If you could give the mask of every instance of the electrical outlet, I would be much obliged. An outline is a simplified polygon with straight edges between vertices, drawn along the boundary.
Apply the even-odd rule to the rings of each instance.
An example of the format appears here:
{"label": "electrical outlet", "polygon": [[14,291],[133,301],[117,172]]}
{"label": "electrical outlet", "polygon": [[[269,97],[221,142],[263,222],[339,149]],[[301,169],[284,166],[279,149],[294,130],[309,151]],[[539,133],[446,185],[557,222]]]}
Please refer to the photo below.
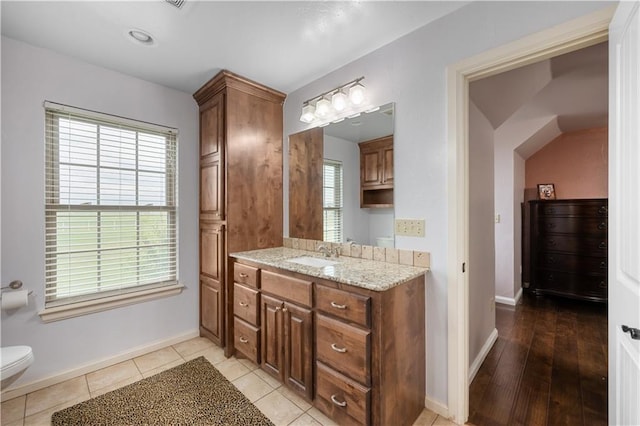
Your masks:
{"label": "electrical outlet", "polygon": [[398,235],[406,236],[425,237],[425,219],[395,219],[395,234]]}

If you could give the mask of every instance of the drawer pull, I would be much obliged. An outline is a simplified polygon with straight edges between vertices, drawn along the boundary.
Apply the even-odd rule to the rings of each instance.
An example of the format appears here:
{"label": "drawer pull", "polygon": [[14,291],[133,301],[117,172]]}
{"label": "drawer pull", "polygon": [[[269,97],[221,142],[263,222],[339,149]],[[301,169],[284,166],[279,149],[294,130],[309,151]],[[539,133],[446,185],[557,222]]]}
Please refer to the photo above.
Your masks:
{"label": "drawer pull", "polygon": [[607,288],[607,285],[605,281],[600,281],[599,286],[599,288]]}
{"label": "drawer pull", "polygon": [[346,401],[340,401],[336,398],[338,394],[334,394],[330,396],[331,400],[331,401],[336,405],[340,407],[346,407],[347,403]]}
{"label": "drawer pull", "polygon": [[345,347],[341,348],[337,347],[335,343],[332,343],[331,346],[332,349],[337,352],[341,353],[345,353],[347,352],[347,348]]}
{"label": "drawer pull", "polygon": [[244,273],[240,272],[242,273],[239,273],[239,276],[242,278],[248,278],[248,274]]}
{"label": "drawer pull", "polygon": [[602,215],[607,214],[608,212],[608,208],[606,206],[602,206],[598,209],[598,213]]}
{"label": "drawer pull", "polygon": [[239,304],[242,307],[248,307],[248,304],[245,302],[240,301]]}
{"label": "drawer pull", "polygon": [[599,249],[603,249],[607,248],[607,243],[603,241],[599,243],[598,247]]}
{"label": "drawer pull", "polygon": [[547,208],[545,212],[545,213],[549,214],[553,214],[555,211],[555,209],[553,208]]}
{"label": "drawer pull", "polygon": [[556,246],[556,242],[555,241],[551,239],[552,240],[549,240],[547,245],[550,247],[554,247]]}
{"label": "drawer pull", "polygon": [[601,261],[600,264],[600,268],[602,269],[606,269],[607,267],[607,262],[605,261]]}
{"label": "drawer pull", "polygon": [[598,230],[603,230],[607,228],[607,227],[606,223],[602,222],[597,226]]}
{"label": "drawer pull", "polygon": [[246,344],[248,343],[248,339],[244,338],[246,337],[241,336],[239,339],[241,343]]}
{"label": "drawer pull", "polygon": [[343,310],[347,308],[347,305],[345,305],[337,304],[336,302],[332,301],[331,304],[331,306],[337,309],[339,309]]}

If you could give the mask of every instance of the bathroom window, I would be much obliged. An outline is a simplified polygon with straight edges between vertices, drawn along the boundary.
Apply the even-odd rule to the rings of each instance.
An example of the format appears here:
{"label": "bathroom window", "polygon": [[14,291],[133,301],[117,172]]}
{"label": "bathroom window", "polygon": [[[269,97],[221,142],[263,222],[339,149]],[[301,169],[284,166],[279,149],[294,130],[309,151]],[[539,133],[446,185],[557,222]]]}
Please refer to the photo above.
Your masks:
{"label": "bathroom window", "polygon": [[327,242],[342,242],[343,234],[343,167],[341,162],[332,160],[325,159],[323,167],[323,239]]}
{"label": "bathroom window", "polygon": [[169,128],[46,102],[45,107],[46,160],[45,217],[46,280],[45,309],[92,300],[110,298],[139,297],[141,291],[150,294],[157,288],[177,285],[177,186],[176,130]]}

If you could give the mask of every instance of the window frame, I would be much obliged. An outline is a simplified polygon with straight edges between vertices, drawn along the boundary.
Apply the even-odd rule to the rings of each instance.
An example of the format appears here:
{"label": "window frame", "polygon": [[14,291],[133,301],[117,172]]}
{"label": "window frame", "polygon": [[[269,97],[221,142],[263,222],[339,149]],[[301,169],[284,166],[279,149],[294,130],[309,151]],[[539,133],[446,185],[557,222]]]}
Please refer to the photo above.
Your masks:
{"label": "window frame", "polygon": [[[178,210],[178,133],[176,129],[46,101],[44,105],[45,121],[45,263],[44,310],[39,313],[42,319],[47,322],[104,310],[180,293],[184,287],[178,281],[179,271]],[[96,248],[86,252],[95,252],[99,266],[101,254],[107,249],[100,247],[102,235],[105,231],[99,222],[102,214],[112,212],[135,213],[135,227],[137,231],[132,248],[137,251],[135,280],[140,280],[145,274],[139,274],[141,266],[139,254],[144,247],[141,243],[141,220],[144,213],[166,212],[167,238],[159,245],[166,248],[168,254],[162,259],[167,261],[169,278],[158,282],[131,285],[119,283],[117,288],[100,291],[100,265],[96,270],[98,278],[91,293],[59,297],[50,294],[57,288],[58,263],[53,252],[58,254],[56,244],[60,234],[57,226],[60,212],[96,212]],[[89,123],[96,126],[96,137],[95,141],[96,163],[87,167],[96,169],[96,202],[91,204],[61,203],[60,152],[61,143],[59,126],[60,120],[66,115],[69,120]],[[123,165],[102,167],[100,161],[100,126],[114,127],[135,133],[135,164],[132,168]],[[100,174],[103,169],[118,172],[132,172],[135,176],[135,205],[120,203],[124,194],[118,194],[116,204],[100,204],[101,190]],[[140,134],[162,135],[166,138],[164,171],[145,170],[139,163],[141,143]],[[146,173],[152,176],[156,173],[164,179],[164,203],[160,205],[140,205],[140,173]],[[125,250],[126,245],[114,249]]]}
{"label": "window frame", "polygon": [[[323,240],[329,242],[342,243],[344,238],[344,167],[342,161],[334,160],[325,158],[323,161],[323,234]],[[339,170],[339,182],[340,180],[339,197],[340,205],[337,207],[327,207],[325,200],[325,173],[325,167],[332,167],[337,170]],[[328,222],[326,219],[327,212],[332,212],[337,213],[338,218],[337,223],[338,231],[334,231],[330,232],[339,239],[336,242],[331,236],[327,237],[327,228]],[[335,192],[335,178],[333,187]]]}

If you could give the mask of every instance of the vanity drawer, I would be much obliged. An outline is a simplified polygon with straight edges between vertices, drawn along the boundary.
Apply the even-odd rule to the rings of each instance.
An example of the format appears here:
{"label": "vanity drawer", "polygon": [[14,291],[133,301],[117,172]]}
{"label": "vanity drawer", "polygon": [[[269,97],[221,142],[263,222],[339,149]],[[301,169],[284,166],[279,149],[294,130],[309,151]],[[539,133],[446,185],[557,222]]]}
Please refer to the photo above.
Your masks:
{"label": "vanity drawer", "polygon": [[330,315],[338,317],[345,320],[359,324],[365,327],[370,327],[370,297],[360,295],[320,285],[316,285],[315,304],[316,308]]}
{"label": "vanity drawer", "polygon": [[255,327],[236,317],[234,317],[234,343],[235,349],[245,355],[250,360],[258,364],[260,363],[260,329]]}
{"label": "vanity drawer", "polygon": [[366,385],[371,385],[370,370],[370,331],[366,331],[317,313],[316,330],[316,339],[317,359],[357,381]]}
{"label": "vanity drawer", "polygon": [[238,263],[234,263],[234,281],[238,283],[243,284],[257,288],[260,288],[259,281],[259,269],[250,266],[244,265]]}
{"label": "vanity drawer", "polygon": [[235,283],[234,284],[234,314],[248,322],[254,325],[258,325],[259,313],[259,292],[251,288]]}
{"label": "vanity drawer", "polygon": [[308,281],[303,280],[283,275],[266,271],[262,271],[261,282],[263,292],[266,292],[271,294],[299,304],[310,308],[312,304],[312,283]]}
{"label": "vanity drawer", "polygon": [[370,403],[371,399],[369,388],[365,387],[343,375],[326,366],[321,363],[317,363],[317,379],[315,404],[318,409],[326,414],[337,423],[342,425],[347,424],[360,424],[364,425],[369,424]]}

